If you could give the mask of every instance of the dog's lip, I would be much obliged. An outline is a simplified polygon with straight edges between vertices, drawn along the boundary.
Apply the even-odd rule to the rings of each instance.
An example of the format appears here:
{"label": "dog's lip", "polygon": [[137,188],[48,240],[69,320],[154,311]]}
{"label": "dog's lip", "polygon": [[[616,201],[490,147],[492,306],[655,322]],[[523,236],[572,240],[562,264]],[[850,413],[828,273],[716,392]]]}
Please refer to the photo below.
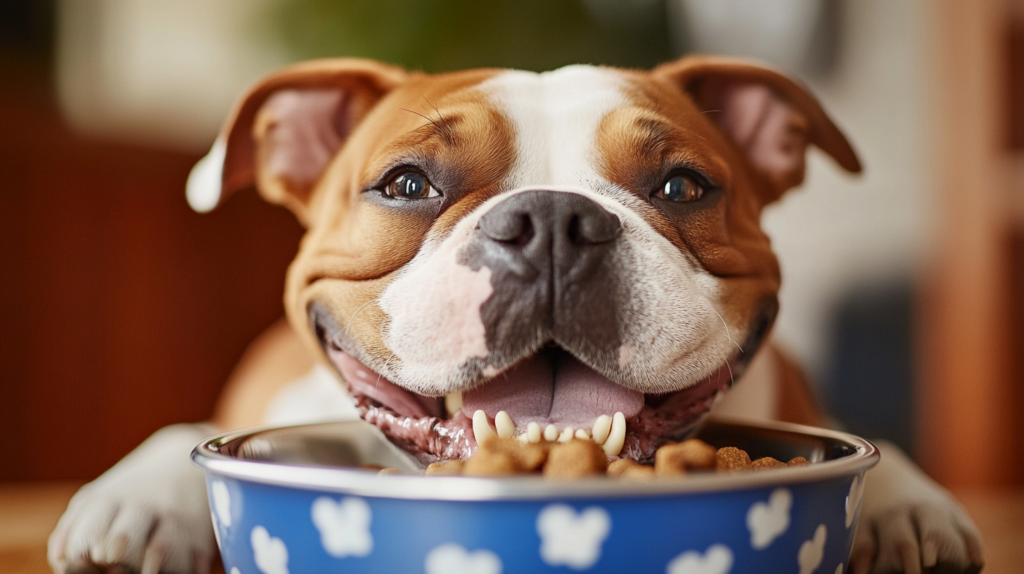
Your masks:
{"label": "dog's lip", "polygon": [[[379,427],[392,440],[408,449],[425,463],[441,459],[468,458],[476,448],[477,444],[474,417],[478,413],[467,413],[460,409],[451,413],[446,412],[444,398],[419,395],[395,384],[358,361],[335,345],[329,343],[326,348],[331,361],[340,372],[354,398],[364,420]],[[679,438],[695,429],[721,393],[732,384],[733,374],[742,368],[743,356],[738,354],[722,364],[712,375],[673,392],[645,395],[640,409],[625,420],[626,433],[621,450],[610,454],[642,460],[648,459],[665,438]],[[560,431],[570,427],[590,429],[594,421],[592,416],[589,423],[575,419],[571,425],[564,421],[553,421]],[[516,433],[525,435],[527,419],[516,421]],[[493,429],[495,413],[483,413],[487,424]]]}

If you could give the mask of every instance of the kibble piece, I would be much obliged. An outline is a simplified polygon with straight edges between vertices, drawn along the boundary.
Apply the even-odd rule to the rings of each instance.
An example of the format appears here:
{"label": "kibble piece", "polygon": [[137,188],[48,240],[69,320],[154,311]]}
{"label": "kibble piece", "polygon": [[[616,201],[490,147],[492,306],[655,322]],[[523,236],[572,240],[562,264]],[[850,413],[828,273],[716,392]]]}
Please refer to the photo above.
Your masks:
{"label": "kibble piece", "polygon": [[749,470],[751,467],[751,461],[748,454],[744,451],[735,447],[725,447],[718,450],[716,454],[716,469],[719,471],[734,471]]}
{"label": "kibble piece", "polygon": [[380,475],[395,475],[402,474],[402,471],[397,468],[391,467],[382,468],[378,473]]}
{"label": "kibble piece", "polygon": [[486,448],[505,453],[512,457],[521,472],[531,472],[540,468],[547,459],[550,446],[541,444],[524,443],[512,438],[494,438],[487,441]]}
{"label": "kibble piece", "polygon": [[522,472],[515,458],[510,453],[480,447],[464,464],[462,469],[465,476],[476,476],[480,477],[495,476],[504,476],[518,474]]}
{"label": "kibble piece", "polygon": [[657,450],[655,456],[655,471],[659,476],[678,475],[683,474],[689,470],[713,470],[716,466],[716,448],[698,439],[691,439],[680,443],[664,445]]}
{"label": "kibble piece", "polygon": [[557,478],[578,478],[605,473],[608,467],[607,458],[601,446],[590,440],[574,439],[568,442],[559,443],[551,447],[543,468],[544,477]]}
{"label": "kibble piece", "polygon": [[755,470],[760,470],[784,467],[787,465],[778,460],[771,457],[763,457],[756,460],[751,463],[751,468]]}
{"label": "kibble piece", "polygon": [[799,466],[811,464],[809,460],[801,456],[796,456],[798,457],[793,458],[786,463],[789,466]]}
{"label": "kibble piece", "polygon": [[449,461],[444,461],[432,463],[426,468],[425,473],[426,476],[454,476],[461,475],[463,471],[464,462],[460,460],[447,460]]}
{"label": "kibble piece", "polygon": [[647,465],[642,465],[631,459],[623,458],[615,461],[609,465],[607,472],[608,476],[628,480],[646,480],[655,478],[655,471],[654,467]]}

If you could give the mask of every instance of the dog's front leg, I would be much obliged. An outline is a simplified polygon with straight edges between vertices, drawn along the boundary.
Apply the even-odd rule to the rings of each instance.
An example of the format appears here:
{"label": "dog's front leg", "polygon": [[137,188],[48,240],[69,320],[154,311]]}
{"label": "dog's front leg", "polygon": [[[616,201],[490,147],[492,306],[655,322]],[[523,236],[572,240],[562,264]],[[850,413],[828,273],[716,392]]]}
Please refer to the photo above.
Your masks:
{"label": "dog's front leg", "polygon": [[55,573],[133,571],[145,574],[170,573],[207,573],[216,548],[202,471],[190,461],[190,452],[195,445],[218,431],[210,424],[183,424],[166,427],[153,435],[112,468],[76,493],[49,540],[48,558]]}
{"label": "dog's front leg", "polygon": [[927,573],[963,573],[980,571],[983,559],[979,533],[966,513],[949,493],[923,473],[899,448],[889,442],[878,442],[882,456],[878,465],[867,473],[860,519],[851,560],[850,574]]}

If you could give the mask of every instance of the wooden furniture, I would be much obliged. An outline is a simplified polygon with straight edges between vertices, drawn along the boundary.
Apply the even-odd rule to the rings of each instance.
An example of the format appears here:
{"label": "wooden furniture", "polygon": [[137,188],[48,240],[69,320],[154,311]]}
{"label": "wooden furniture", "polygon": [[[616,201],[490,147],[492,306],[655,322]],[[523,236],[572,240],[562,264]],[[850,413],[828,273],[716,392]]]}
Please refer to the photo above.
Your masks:
{"label": "wooden furniture", "polygon": [[922,102],[930,108],[934,134],[932,177],[939,209],[929,265],[922,282],[923,305],[919,306],[921,350],[918,391],[918,457],[927,471],[946,486],[976,487],[1024,483],[1024,459],[1016,448],[1024,438],[1023,363],[1020,359],[1024,318],[1020,301],[1024,299],[1024,274],[1014,274],[1014,261],[1024,258],[1021,241],[1024,217],[1015,217],[1015,206],[1024,206],[1024,171],[1012,167],[1019,164],[1024,121],[1024,43],[1024,0],[941,0],[927,3],[932,17],[932,102]]}

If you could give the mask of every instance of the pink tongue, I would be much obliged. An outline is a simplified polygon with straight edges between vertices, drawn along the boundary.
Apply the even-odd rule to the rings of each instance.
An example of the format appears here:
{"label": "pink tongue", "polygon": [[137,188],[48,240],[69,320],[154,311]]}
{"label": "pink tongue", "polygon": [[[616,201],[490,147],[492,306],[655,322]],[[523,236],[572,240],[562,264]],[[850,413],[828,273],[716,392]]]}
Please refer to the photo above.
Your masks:
{"label": "pink tongue", "polygon": [[517,364],[483,385],[463,394],[463,412],[469,416],[478,409],[493,417],[499,411],[505,410],[518,426],[531,422],[571,425],[590,425],[600,415],[622,412],[626,418],[631,418],[640,412],[644,404],[643,394],[618,385],[576,360],[564,355],[555,373],[549,358],[543,354],[538,354]]}

